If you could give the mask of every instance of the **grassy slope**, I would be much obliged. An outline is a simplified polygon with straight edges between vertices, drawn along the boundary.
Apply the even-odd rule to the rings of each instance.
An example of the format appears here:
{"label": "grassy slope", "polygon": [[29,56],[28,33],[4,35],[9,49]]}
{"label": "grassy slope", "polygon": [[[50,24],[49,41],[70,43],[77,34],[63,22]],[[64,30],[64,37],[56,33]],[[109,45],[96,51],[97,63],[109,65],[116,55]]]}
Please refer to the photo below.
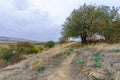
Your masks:
{"label": "grassy slope", "polygon": [[[103,43],[101,44],[93,44],[82,47],[79,43],[71,42],[73,43],[69,43],[62,45],[58,45],[55,47],[38,54],[33,55],[27,59],[20,62],[20,63],[13,65],[7,67],[0,70],[0,80],[99,80],[96,78],[105,78],[102,80],[119,80],[119,76],[120,68],[119,63],[120,65],[120,51],[119,53],[120,45],[118,44],[114,44],[112,45]],[[95,64],[93,53],[94,55],[96,52],[100,52],[100,61],[101,67],[99,68],[96,67]],[[74,50],[70,52],[72,53],[70,55],[66,54],[66,52],[68,52],[70,46],[74,46]],[[38,71],[38,69],[42,66],[46,67],[44,68],[46,69],[42,71]],[[114,62],[113,63],[113,66],[111,66],[110,61]],[[76,51],[80,51],[80,54],[77,54]]]}

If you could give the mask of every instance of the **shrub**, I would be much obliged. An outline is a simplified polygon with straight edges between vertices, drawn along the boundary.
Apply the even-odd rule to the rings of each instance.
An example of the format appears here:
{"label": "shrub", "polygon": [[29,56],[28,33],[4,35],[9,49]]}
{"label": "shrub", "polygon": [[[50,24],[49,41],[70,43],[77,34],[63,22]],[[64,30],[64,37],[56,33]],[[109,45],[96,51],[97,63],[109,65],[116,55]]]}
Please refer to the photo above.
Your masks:
{"label": "shrub", "polygon": [[114,65],[114,64],[111,60],[109,63],[112,68]]}
{"label": "shrub", "polygon": [[111,73],[108,69],[105,70],[107,77],[111,77],[112,74]]}
{"label": "shrub", "polygon": [[35,46],[31,43],[29,42],[19,42],[14,45],[13,44],[8,46],[8,48],[6,49],[1,50],[0,53],[0,58],[8,61],[12,59],[17,57],[21,57],[21,55],[25,54],[29,54],[38,53],[39,52],[39,48]]}
{"label": "shrub", "polygon": [[40,51],[44,49],[44,46],[38,46],[38,47]]}
{"label": "shrub", "polygon": [[13,58],[16,54],[16,52],[12,49],[5,49],[7,50],[3,50],[1,53],[0,58],[1,58],[8,61],[12,59],[12,56]]}
{"label": "shrub", "polygon": [[37,70],[39,72],[46,70],[45,69],[45,67],[44,66],[40,66]]}
{"label": "shrub", "polygon": [[53,41],[48,41],[46,44],[46,46],[50,48],[55,46],[55,42]]}
{"label": "shrub", "polygon": [[17,50],[18,54],[31,54],[39,52],[39,48],[35,47],[34,44],[33,44],[30,42],[18,42],[16,45]]}
{"label": "shrub", "polygon": [[76,63],[79,64],[84,64],[85,62],[85,60],[77,60]]}
{"label": "shrub", "polygon": [[32,50],[32,53],[37,53],[41,50],[37,47],[34,47]]}
{"label": "shrub", "polygon": [[100,55],[102,53],[99,52],[97,52],[92,55],[94,56],[93,59],[95,62],[95,66],[96,68],[100,68],[101,67],[100,58],[101,60]]}

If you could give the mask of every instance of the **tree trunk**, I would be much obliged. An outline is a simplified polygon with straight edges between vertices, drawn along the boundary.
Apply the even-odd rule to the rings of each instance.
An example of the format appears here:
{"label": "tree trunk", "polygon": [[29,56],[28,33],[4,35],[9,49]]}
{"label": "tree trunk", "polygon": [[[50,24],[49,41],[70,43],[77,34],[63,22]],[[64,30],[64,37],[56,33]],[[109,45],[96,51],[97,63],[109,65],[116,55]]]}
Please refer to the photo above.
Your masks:
{"label": "tree trunk", "polygon": [[86,37],[87,39],[87,33],[83,33],[82,35],[81,33],[81,40],[84,44],[85,43],[87,42]]}

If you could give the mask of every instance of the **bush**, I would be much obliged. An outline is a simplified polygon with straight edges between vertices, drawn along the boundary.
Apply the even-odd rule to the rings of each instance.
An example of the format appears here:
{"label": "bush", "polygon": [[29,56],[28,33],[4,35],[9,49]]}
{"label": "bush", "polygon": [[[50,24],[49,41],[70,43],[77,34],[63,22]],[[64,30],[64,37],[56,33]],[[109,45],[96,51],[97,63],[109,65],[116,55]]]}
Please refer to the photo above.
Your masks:
{"label": "bush", "polygon": [[39,50],[41,51],[45,48],[43,46],[38,46]]}
{"label": "bush", "polygon": [[41,50],[37,47],[34,47],[31,52],[33,53],[37,53]]}
{"label": "bush", "polygon": [[8,61],[12,60],[12,59],[17,57],[21,57],[21,55],[27,54],[31,54],[38,53],[40,51],[38,47],[34,46],[32,43],[28,42],[19,42],[14,45],[8,45],[10,46],[6,49],[2,49],[0,52],[0,58]]}
{"label": "bush", "polygon": [[45,70],[45,68],[46,67],[42,66],[38,68],[37,71],[40,72]]}
{"label": "bush", "polygon": [[16,54],[15,50],[12,49],[12,48],[8,48],[10,49],[2,50],[0,57],[0,58],[5,60],[8,61],[12,59],[12,56],[13,58]]}
{"label": "bush", "polygon": [[39,48],[35,47],[34,44],[33,44],[30,42],[18,42],[16,45],[18,55],[19,54],[29,54],[38,53],[39,52]]}
{"label": "bush", "polygon": [[46,44],[46,46],[50,48],[55,46],[55,42],[53,41],[48,41]]}

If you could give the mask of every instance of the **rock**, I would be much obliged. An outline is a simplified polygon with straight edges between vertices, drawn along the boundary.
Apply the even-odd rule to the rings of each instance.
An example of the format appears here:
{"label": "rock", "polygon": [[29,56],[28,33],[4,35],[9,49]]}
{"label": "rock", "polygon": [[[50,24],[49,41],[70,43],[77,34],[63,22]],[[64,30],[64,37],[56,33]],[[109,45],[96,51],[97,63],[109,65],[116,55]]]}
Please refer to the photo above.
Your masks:
{"label": "rock", "polygon": [[103,72],[103,74],[98,72],[91,72],[89,75],[92,77],[96,78],[94,79],[98,79],[102,80],[106,78],[106,76],[105,76]]}

